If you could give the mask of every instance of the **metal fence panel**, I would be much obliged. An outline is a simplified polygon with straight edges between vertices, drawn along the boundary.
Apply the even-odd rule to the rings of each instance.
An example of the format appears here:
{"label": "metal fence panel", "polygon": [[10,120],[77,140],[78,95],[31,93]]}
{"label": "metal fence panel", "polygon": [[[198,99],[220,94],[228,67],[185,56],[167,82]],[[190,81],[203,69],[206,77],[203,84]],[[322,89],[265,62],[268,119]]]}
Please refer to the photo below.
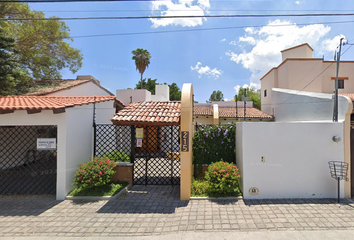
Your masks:
{"label": "metal fence panel", "polygon": [[37,150],[37,138],[57,138],[57,126],[0,126],[0,194],[4,195],[7,194],[56,194],[57,150]]}
{"label": "metal fence panel", "polygon": [[[128,126],[106,125],[96,125],[95,156],[102,157],[107,156],[107,153],[118,151],[123,152],[130,157],[130,161],[134,163],[133,172],[133,184],[138,185],[176,185],[180,184],[180,130],[179,126]],[[136,146],[135,131],[138,127],[142,130],[144,135],[141,148]]]}

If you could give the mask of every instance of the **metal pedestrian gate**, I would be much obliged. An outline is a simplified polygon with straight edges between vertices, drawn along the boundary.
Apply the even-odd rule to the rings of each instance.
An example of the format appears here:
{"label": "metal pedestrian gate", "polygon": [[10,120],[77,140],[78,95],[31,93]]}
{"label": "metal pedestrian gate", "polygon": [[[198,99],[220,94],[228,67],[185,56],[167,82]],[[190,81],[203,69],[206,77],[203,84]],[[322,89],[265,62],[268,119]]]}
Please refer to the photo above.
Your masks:
{"label": "metal pedestrian gate", "polygon": [[20,195],[27,194],[31,195],[42,194],[56,194],[57,158],[57,150],[38,150],[37,139],[42,138],[48,138],[52,139],[57,137],[57,126],[0,126],[0,195]]}
{"label": "metal pedestrian gate", "polygon": [[[128,157],[133,165],[133,185],[180,185],[180,127],[171,125],[169,126],[121,126],[105,124],[96,125],[95,148],[95,157],[113,156],[111,153],[119,153],[116,155]],[[142,132],[143,138],[141,139],[137,138],[136,131]]]}

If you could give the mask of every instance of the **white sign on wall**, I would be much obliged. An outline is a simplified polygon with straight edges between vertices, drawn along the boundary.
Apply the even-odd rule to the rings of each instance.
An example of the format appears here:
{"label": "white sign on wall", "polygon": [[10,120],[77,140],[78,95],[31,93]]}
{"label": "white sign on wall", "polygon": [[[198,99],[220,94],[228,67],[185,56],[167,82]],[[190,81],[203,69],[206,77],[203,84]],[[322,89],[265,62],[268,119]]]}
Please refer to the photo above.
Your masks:
{"label": "white sign on wall", "polygon": [[55,150],[56,148],[56,138],[37,138],[37,150]]}
{"label": "white sign on wall", "polygon": [[137,140],[136,138],[137,142],[136,144],[137,146],[138,147],[142,147],[142,139],[138,138]]}

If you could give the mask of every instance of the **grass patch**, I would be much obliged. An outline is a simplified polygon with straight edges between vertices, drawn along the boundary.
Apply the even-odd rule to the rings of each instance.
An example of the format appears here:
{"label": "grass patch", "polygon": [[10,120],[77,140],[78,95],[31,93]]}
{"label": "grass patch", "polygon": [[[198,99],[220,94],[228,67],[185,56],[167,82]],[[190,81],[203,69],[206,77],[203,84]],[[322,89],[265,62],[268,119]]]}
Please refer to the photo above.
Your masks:
{"label": "grass patch", "polygon": [[220,194],[210,193],[209,190],[209,185],[208,181],[202,180],[197,180],[193,179],[192,181],[191,196],[194,197],[213,197],[217,198],[218,197],[235,197],[242,196],[241,190],[238,187],[235,191],[235,192],[227,194]]}
{"label": "grass patch", "polygon": [[76,188],[71,191],[68,195],[69,196],[113,196],[117,194],[129,184],[126,182],[120,182],[118,183],[112,183],[108,185],[95,187],[89,188]]}

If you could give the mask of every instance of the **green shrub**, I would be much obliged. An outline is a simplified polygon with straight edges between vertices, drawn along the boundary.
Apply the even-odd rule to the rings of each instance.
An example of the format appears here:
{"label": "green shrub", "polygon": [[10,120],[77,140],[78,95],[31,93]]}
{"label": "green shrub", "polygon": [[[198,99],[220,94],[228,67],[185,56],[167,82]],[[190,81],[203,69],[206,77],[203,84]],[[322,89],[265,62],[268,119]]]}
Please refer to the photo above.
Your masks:
{"label": "green shrub", "polygon": [[220,162],[216,162],[209,166],[208,170],[205,174],[205,178],[209,184],[209,191],[211,194],[218,195],[226,196],[231,195],[233,196],[240,193],[239,186],[240,176],[237,168],[234,164],[221,161]]}
{"label": "green shrub", "polygon": [[111,181],[111,179],[115,172],[114,168],[117,164],[109,159],[105,158],[96,158],[84,164],[80,164],[78,169],[74,177],[74,185],[78,188],[90,188],[96,186],[103,186],[109,184]]}
{"label": "green shrub", "polygon": [[102,157],[107,158],[113,161],[118,162],[130,162],[130,157],[123,151],[115,150],[110,152],[109,152],[104,155],[104,156]]}
{"label": "green shrub", "polygon": [[227,162],[234,162],[236,158],[235,155],[235,143],[236,123],[220,126],[215,125],[211,126],[203,125],[199,125],[194,135],[193,140],[193,162],[195,166],[206,164],[210,164],[214,162],[220,161],[222,159]]}
{"label": "green shrub", "polygon": [[191,194],[193,196],[207,196],[208,192],[209,186],[208,182],[204,180],[197,180],[193,179],[192,183]]}

